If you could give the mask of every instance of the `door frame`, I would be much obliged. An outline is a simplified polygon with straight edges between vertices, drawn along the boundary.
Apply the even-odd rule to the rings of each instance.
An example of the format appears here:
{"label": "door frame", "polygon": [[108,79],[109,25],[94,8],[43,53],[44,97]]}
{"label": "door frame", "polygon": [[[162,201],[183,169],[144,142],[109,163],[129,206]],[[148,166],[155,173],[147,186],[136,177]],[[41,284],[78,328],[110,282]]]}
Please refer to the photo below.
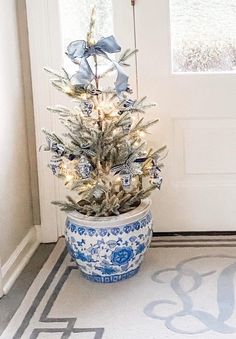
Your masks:
{"label": "door frame", "polygon": [[4,294],[3,289],[3,285],[2,272],[1,257],[0,258],[0,300],[1,298]]}
{"label": "door frame", "polygon": [[39,148],[45,141],[44,137],[41,130],[45,128],[50,130],[54,130],[54,120],[51,114],[47,111],[46,107],[52,105],[54,94],[50,84],[46,73],[43,68],[51,65],[56,69],[61,59],[57,52],[60,47],[59,15],[58,0],[26,0],[28,30],[32,83],[34,109],[37,157],[39,188],[40,209],[41,219],[41,226],[42,242],[53,242],[57,241],[59,235],[58,222],[59,218],[58,209],[50,203],[58,196],[58,182],[57,178],[53,177],[47,167],[49,156],[46,152],[39,152]]}

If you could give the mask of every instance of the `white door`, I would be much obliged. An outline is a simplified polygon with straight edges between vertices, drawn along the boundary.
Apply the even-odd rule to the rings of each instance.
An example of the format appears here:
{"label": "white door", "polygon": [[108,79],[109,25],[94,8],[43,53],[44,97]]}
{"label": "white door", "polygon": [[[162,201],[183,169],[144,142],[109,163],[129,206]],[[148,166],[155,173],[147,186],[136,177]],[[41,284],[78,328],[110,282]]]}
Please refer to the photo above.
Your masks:
{"label": "white door", "polygon": [[[156,146],[167,143],[169,151],[163,171],[164,183],[161,191],[153,194],[154,231],[162,232],[207,231],[236,231],[236,210],[234,206],[236,199],[236,161],[235,154],[236,146],[235,89],[235,75],[226,68],[223,72],[215,66],[216,72],[192,72],[190,65],[187,72],[181,72],[181,61],[176,54],[176,42],[185,31],[181,25],[181,12],[178,12],[178,4],[192,3],[178,0],[137,0],[135,9],[137,46],[139,50],[138,57],[138,70],[139,96],[148,95],[149,99],[159,104],[157,109],[151,111],[148,118],[160,117],[160,123],[152,129],[152,136],[147,136],[150,143]],[[62,98],[49,89],[46,77],[39,68],[46,64],[54,68],[63,63],[63,38],[60,32],[63,13],[59,14],[60,1],[50,0],[28,0],[29,30],[31,46],[32,67],[36,110],[36,122],[38,130],[43,126],[48,128],[57,126],[55,120],[46,116],[44,107]],[[61,199],[64,193],[60,185],[41,167],[45,165],[45,155],[39,155],[39,171],[41,195],[41,212],[44,216],[43,229],[44,241],[48,241],[62,234],[64,216],[50,206],[50,200]],[[114,22],[114,31],[120,44],[125,47],[134,47],[133,30],[133,11],[130,0],[113,0]],[[192,15],[191,8],[186,8],[185,22],[189,20],[188,15]],[[37,36],[44,56],[40,57],[38,51],[39,45],[36,41]],[[133,68],[131,84],[135,87],[135,73]],[[69,0],[68,3],[78,5],[79,1]],[[191,18],[195,26],[199,25],[196,18]],[[209,54],[213,53],[220,54],[219,50],[210,50]],[[207,1],[202,0],[203,5],[200,9],[207,11],[203,4]],[[220,8],[212,9],[220,15]],[[38,132],[37,143],[42,142]],[[53,186],[53,190],[48,190],[49,183]],[[231,21],[226,17],[225,26]],[[198,18],[201,14],[197,7]],[[207,19],[205,11],[202,16]],[[215,1],[208,2],[213,6]],[[192,41],[196,44],[196,36]],[[170,4],[172,14],[170,19]],[[197,49],[193,51],[196,57]],[[172,66],[172,56],[175,62]],[[173,50],[171,48],[171,34]],[[41,92],[46,93],[43,98]],[[226,52],[225,59],[229,57]],[[43,29],[38,30],[43,24]],[[172,35],[170,28],[172,23]],[[188,61],[192,60],[190,55]]]}
{"label": "white door", "polygon": [[[136,0],[136,27],[138,54],[139,92],[141,96],[146,94],[158,104],[158,110],[153,110],[152,117],[158,116],[160,120],[159,126],[155,127],[150,140],[153,144],[167,143],[169,150],[168,157],[165,162],[166,166],[163,172],[164,182],[161,192],[153,194],[154,230],[163,232],[170,231],[236,231],[236,101],[236,76],[235,71],[236,62],[235,58],[236,44],[235,36],[236,30],[236,1],[221,2],[217,1],[150,0],[146,1]],[[114,1],[116,6],[115,11],[120,11],[119,18],[127,14],[125,8],[129,5],[127,1],[123,0],[123,10],[120,9],[120,1]],[[117,21],[117,30],[122,29],[124,42],[126,38],[126,32]],[[184,47],[180,44],[185,38]]]}

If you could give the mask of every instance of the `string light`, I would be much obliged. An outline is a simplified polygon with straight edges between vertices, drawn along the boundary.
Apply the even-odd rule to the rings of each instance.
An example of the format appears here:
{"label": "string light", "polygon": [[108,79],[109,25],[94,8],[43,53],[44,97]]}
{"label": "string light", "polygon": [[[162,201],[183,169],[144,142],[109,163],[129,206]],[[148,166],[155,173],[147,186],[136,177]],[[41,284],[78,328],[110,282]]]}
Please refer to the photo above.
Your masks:
{"label": "string light", "polygon": [[64,89],[63,89],[66,94],[72,94],[73,92],[69,86],[65,86]]}
{"label": "string light", "polygon": [[72,182],[73,176],[74,175],[67,174],[66,177],[66,181],[68,184],[71,180]]}
{"label": "string light", "polygon": [[106,110],[104,111],[108,110],[111,110],[111,104],[105,101],[101,101],[97,107],[98,110],[103,110],[101,111]]}
{"label": "string light", "polygon": [[140,131],[138,132],[139,136],[140,137],[142,138],[145,137],[145,132],[143,131]]}
{"label": "string light", "polygon": [[87,97],[86,93],[82,93],[80,96],[81,99],[86,100],[87,98]]}

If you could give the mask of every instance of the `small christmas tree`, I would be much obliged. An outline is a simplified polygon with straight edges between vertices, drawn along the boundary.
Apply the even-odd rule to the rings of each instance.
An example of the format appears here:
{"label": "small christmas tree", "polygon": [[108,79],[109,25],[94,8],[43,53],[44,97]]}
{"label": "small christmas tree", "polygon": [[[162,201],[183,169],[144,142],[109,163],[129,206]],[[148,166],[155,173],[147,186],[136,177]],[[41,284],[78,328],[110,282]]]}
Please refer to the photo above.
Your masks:
{"label": "small christmas tree", "polygon": [[[98,216],[111,216],[127,212],[137,207],[144,198],[148,197],[155,188],[160,189],[162,179],[160,175],[161,161],[161,154],[165,146],[156,151],[146,149],[146,143],[142,138],[147,129],[158,121],[144,122],[144,118],[139,119],[138,115],[145,113],[146,109],[152,106],[145,103],[146,97],[139,100],[130,99],[132,92],[128,85],[128,78],[123,70],[123,66],[128,66],[127,59],[138,51],[127,50],[120,56],[118,61],[112,60],[108,54],[120,52],[120,47],[113,36],[102,38],[96,42],[93,37],[95,22],[95,10],[93,10],[91,18],[90,27],[87,37],[87,41],[79,40],[69,44],[66,54],[78,67],[78,71],[71,76],[63,68],[61,74],[45,69],[54,77],[50,80],[54,87],[70,96],[76,102],[75,107],[71,109],[63,106],[49,107],[48,110],[58,114],[60,121],[68,131],[61,138],[54,133],[43,129],[48,143],[43,149],[53,153],[49,165],[54,175],[65,180],[66,187],[78,194],[78,200],[68,196],[65,202],[52,202],[64,211],[77,211],[85,215]],[[117,73],[114,89],[100,89],[100,82],[104,77],[113,72]],[[100,72],[98,58],[104,58],[110,65],[110,69]],[[150,177],[148,187],[143,187],[143,177]]]}

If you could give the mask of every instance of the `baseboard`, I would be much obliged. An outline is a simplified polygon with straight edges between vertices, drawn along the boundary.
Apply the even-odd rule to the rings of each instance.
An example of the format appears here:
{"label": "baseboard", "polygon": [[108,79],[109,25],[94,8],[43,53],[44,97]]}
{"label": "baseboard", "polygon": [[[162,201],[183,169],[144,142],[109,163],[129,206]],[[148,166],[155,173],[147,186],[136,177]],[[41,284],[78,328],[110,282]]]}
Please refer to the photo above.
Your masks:
{"label": "baseboard", "polygon": [[197,234],[190,232],[192,233],[187,235],[179,234],[175,235],[167,233],[161,235],[161,237],[159,233],[154,233],[151,244],[150,248],[181,248],[185,247],[194,248],[198,248],[200,249],[206,247],[217,247],[221,248],[232,247],[236,248],[236,236],[235,232],[225,234],[225,232],[215,234],[207,232],[201,232],[201,234]]}
{"label": "baseboard", "polygon": [[38,247],[40,243],[40,235],[38,226],[33,226],[26,235],[7,261],[1,268],[2,280],[3,294],[7,294],[14,283],[20,274],[27,264],[34,253]]}
{"label": "baseboard", "polygon": [[42,243],[42,229],[41,225],[35,225],[34,227],[36,230],[36,234],[37,240],[40,242],[38,243]]}
{"label": "baseboard", "polygon": [[179,231],[175,231],[171,232],[153,232],[153,236],[156,237],[168,237],[187,236],[187,237],[190,236],[190,237],[195,236],[234,236],[236,235],[236,231],[183,231],[177,232]]}

